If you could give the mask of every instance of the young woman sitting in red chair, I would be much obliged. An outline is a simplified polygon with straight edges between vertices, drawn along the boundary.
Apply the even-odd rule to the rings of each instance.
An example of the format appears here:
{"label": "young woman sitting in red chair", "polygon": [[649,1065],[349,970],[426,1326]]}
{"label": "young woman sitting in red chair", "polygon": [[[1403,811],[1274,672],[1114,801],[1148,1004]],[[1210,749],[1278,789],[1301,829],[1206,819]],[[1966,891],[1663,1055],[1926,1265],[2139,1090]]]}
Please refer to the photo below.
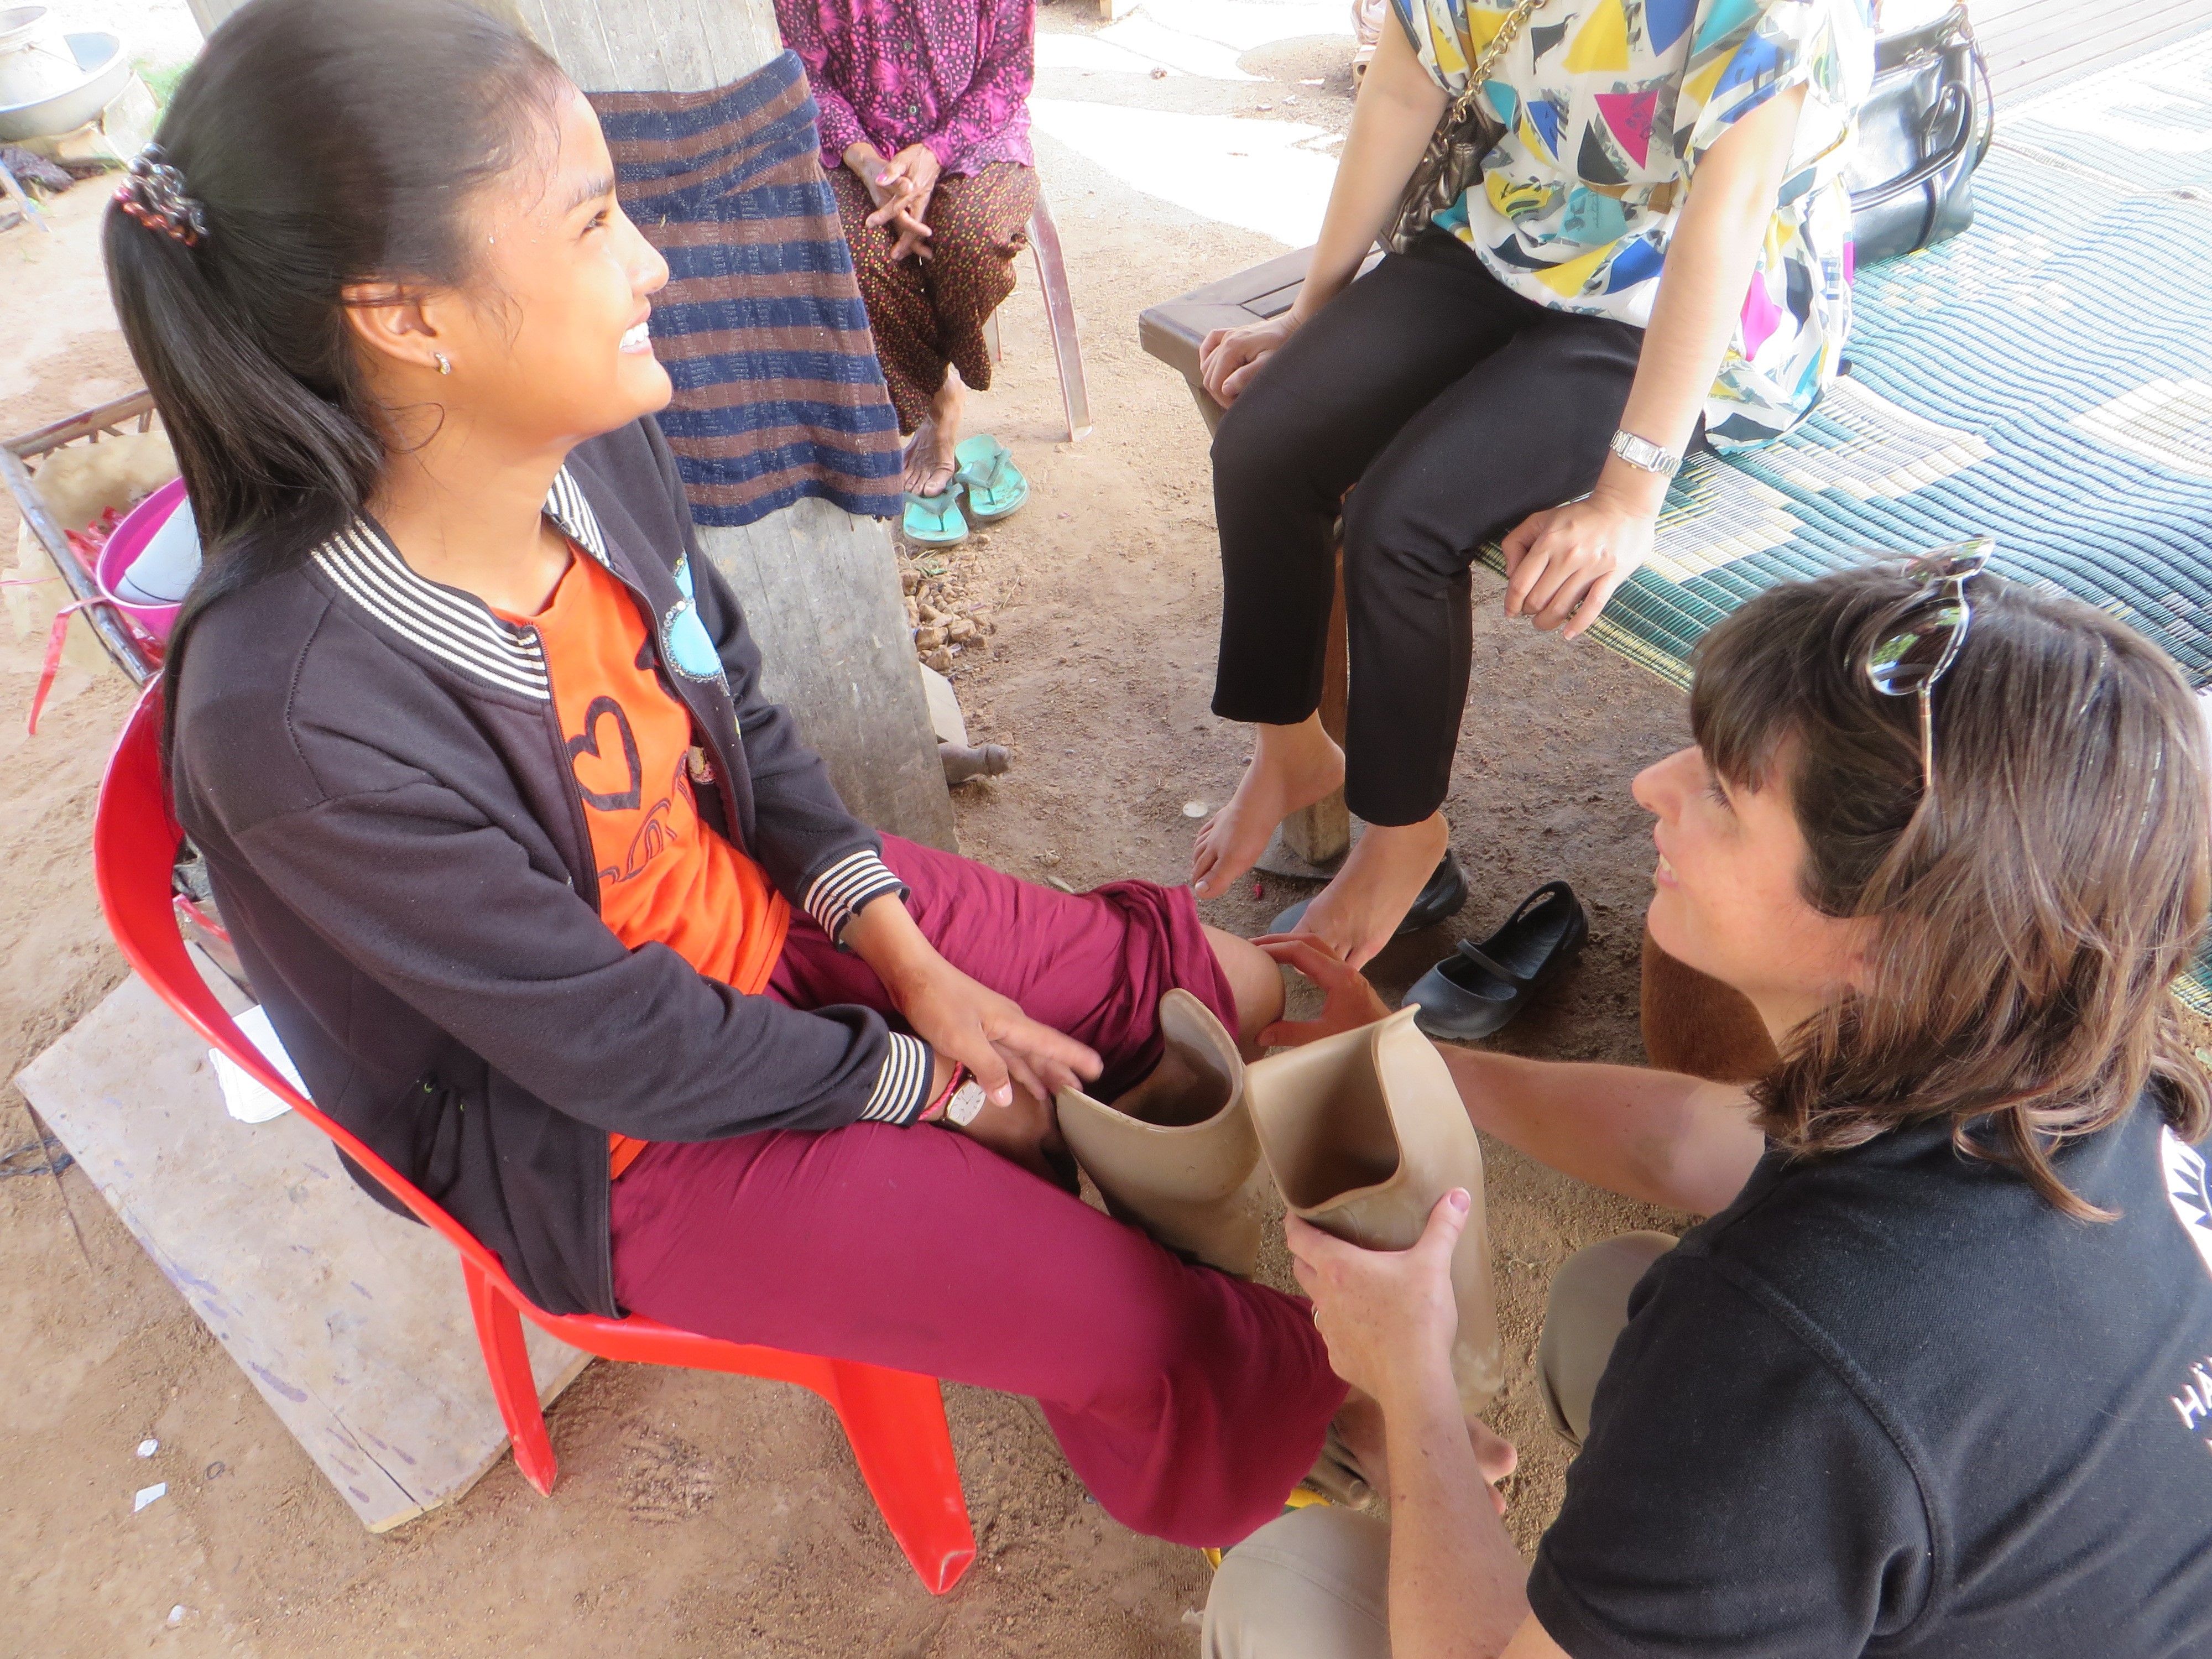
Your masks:
{"label": "young woman sitting in red chair", "polygon": [[667,268],[623,216],[592,110],[536,46],[461,0],[254,0],[216,33],[118,196],[105,234],[118,313],[175,444],[207,552],[166,665],[174,794],[251,977],[314,1098],[493,1249],[522,1291],[550,1311],[637,1312],[706,1334],[941,1376],[1038,1397],[1078,1474],[1130,1526],[1191,1544],[1231,1543],[1276,1512],[1345,1397],[1305,1310],[1287,1297],[1184,1263],[1066,1191],[1042,1098],[1079,1079],[1123,1090],[1158,1062],[1159,998],[1184,987],[1249,1044],[1281,1009],[1277,969],[1253,946],[1200,927],[1189,893],[1132,881],[1067,896],[872,831],[848,814],[787,712],[761,696],[759,658],[734,598],[698,550],[671,455],[651,416],[671,395],[645,324]]}

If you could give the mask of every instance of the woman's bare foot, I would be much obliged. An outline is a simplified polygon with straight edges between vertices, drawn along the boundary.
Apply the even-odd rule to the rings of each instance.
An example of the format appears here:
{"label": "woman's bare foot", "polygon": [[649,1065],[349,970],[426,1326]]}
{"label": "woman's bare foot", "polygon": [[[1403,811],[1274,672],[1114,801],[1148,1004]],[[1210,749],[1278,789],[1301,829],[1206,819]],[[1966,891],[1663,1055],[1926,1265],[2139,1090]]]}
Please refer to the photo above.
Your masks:
{"label": "woman's bare foot", "polygon": [[960,440],[962,417],[964,410],[965,388],[956,370],[948,366],[945,382],[933,401],[931,416],[918,428],[906,447],[903,488],[912,493],[932,497],[949,489],[957,467],[957,447]]}
{"label": "woman's bare foot", "polygon": [[1342,786],[1345,774],[1344,753],[1322,729],[1317,713],[1297,726],[1256,726],[1255,753],[1231,799],[1200,830],[1194,848],[1191,884],[1198,897],[1218,897],[1262,855],[1277,825],[1289,814],[1319,801]]}
{"label": "woman's bare foot", "polygon": [[1354,969],[1360,968],[1388,944],[1449,848],[1449,826],[1440,811],[1418,824],[1395,827],[1369,825],[1355,843],[1338,874],[1308,908],[1296,932],[1316,936],[1328,951]]}

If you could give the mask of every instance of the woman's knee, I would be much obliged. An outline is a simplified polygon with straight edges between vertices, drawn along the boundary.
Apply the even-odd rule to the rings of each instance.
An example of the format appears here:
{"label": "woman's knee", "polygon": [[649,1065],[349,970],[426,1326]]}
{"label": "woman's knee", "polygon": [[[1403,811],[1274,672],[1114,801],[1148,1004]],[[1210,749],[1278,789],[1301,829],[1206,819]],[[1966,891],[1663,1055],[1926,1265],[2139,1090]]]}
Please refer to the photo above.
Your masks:
{"label": "woman's knee", "polygon": [[1536,1358],[1540,1392],[1554,1431],[1578,1448],[1588,1433],[1591,1402],[1620,1333],[1626,1326],[1629,1296],[1648,1269],[1678,1243],[1674,1237],[1652,1231],[1616,1236],[1582,1249],[1560,1267],[1552,1281]]}
{"label": "woman's knee", "polygon": [[1200,1638],[1202,1659],[1388,1659],[1389,1528],[1380,1521],[1356,1511],[1314,1505],[1271,1522],[1226,1554],[1211,1587]]}
{"label": "woman's knee", "polygon": [[1236,1036],[1248,1060],[1260,1056],[1259,1034],[1281,1018],[1285,998],[1280,969],[1272,958],[1247,939],[1208,926],[1204,932],[1235,999],[1238,1019]]}
{"label": "woman's knee", "polygon": [[879,295],[884,291],[884,284],[895,279],[896,267],[889,258],[889,244],[883,240],[882,234],[854,219],[842,224],[856,281],[860,284],[864,300],[872,292]]}
{"label": "woman's knee", "polygon": [[1326,492],[1339,492],[1350,478],[1334,484],[1328,459],[1343,435],[1326,411],[1280,380],[1271,381],[1269,376],[1283,373],[1278,363],[1267,362],[1224,413],[1216,431],[1211,452],[1218,497],[1225,500],[1270,496],[1319,486]]}
{"label": "woman's knee", "polygon": [[939,208],[930,211],[932,263],[951,262],[981,272],[1004,271],[1011,283],[1014,254],[1019,251],[997,240],[991,220],[977,211],[951,211]]}
{"label": "woman's knee", "polygon": [[1347,590],[1379,583],[1399,588],[1410,581],[1425,586],[1463,574],[1470,566],[1480,538],[1455,524],[1439,524],[1408,483],[1389,467],[1385,455],[1346,496],[1343,511],[1343,542]]}

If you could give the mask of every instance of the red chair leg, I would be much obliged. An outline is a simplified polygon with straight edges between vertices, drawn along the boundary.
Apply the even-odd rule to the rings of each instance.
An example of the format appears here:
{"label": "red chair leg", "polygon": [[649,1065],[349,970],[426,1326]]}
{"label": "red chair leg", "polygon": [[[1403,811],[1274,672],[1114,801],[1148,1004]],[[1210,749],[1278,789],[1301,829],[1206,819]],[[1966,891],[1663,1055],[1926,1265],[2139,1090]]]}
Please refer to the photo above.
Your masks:
{"label": "red chair leg", "polygon": [[1040,194],[1030,222],[1030,242],[1046,302],[1048,323],[1061,387],[1070,441],[1079,440],[1092,429],[1075,318],[1060,241],[1048,207]]}
{"label": "red chair leg", "polygon": [[529,1483],[543,1495],[551,1494],[557,1468],[537,1392],[518,1310],[495,1290],[478,1268],[464,1256],[461,1267],[492,1389],[511,1441],[517,1466]]}
{"label": "red chair leg", "polygon": [[837,1411],[864,1479],[893,1535],[927,1587],[937,1595],[948,1592],[975,1558],[976,1547],[960,1483],[939,1382],[933,1378],[846,1361],[829,1361],[836,1388],[830,1401]]}

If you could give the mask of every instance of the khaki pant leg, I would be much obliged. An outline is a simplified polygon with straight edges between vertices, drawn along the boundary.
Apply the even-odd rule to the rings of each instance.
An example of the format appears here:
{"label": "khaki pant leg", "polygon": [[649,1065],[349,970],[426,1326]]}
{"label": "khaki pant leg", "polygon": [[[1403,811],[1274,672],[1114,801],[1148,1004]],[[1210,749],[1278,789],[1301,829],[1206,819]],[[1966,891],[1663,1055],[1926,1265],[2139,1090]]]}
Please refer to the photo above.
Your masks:
{"label": "khaki pant leg", "polygon": [[1389,1659],[1388,1600],[1389,1532],[1382,1522],[1351,1510],[1318,1505],[1301,1509],[1267,1524],[1225,1555],[1206,1603],[1201,1639],[1201,1659]]}
{"label": "khaki pant leg", "polygon": [[1679,1242],[1674,1237],[1650,1231],[1615,1237],[1583,1249],[1564,1263],[1553,1280],[1537,1354],[1538,1377],[1548,1418],[1556,1431],[1578,1449],[1587,1436],[1592,1398],[1620,1333],[1626,1326],[1629,1294],[1650,1266]]}

